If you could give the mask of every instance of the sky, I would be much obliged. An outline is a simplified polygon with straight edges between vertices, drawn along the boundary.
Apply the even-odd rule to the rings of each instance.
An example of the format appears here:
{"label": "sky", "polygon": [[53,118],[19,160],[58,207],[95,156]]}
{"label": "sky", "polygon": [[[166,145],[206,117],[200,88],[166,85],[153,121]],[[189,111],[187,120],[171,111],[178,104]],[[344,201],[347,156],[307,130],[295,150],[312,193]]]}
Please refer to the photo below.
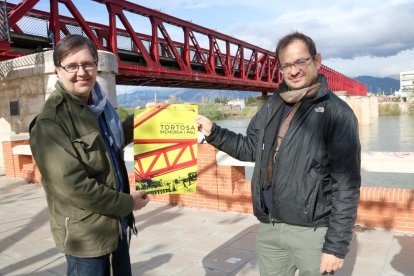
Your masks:
{"label": "sky", "polygon": [[301,1],[251,0],[171,0],[167,1],[153,0],[141,0],[136,2],[143,6],[158,9],[173,16],[189,20],[199,25],[210,28],[269,50],[274,50],[279,39],[283,36],[293,31],[300,31],[313,38],[316,44],[318,52],[322,54],[323,64],[348,76],[353,77],[364,75],[383,77],[398,74],[402,71],[414,69],[414,0],[375,0],[319,1],[305,0]]}
{"label": "sky", "polygon": [[[156,9],[167,14],[237,38],[271,51],[275,49],[278,40],[283,36],[293,31],[303,32],[314,39],[318,51],[322,54],[323,64],[352,78],[363,75],[382,77],[397,75],[402,71],[414,70],[414,0],[349,0],[345,1],[329,0],[314,1],[310,0],[294,1],[258,0],[135,0],[130,2],[149,8]],[[87,20],[108,24],[106,9],[104,5],[88,0],[72,0]],[[145,33],[150,33],[149,23],[134,19],[138,30],[140,25]],[[40,0],[36,8],[48,8],[48,1]],[[10,1],[6,2],[15,3],[20,1]]]}

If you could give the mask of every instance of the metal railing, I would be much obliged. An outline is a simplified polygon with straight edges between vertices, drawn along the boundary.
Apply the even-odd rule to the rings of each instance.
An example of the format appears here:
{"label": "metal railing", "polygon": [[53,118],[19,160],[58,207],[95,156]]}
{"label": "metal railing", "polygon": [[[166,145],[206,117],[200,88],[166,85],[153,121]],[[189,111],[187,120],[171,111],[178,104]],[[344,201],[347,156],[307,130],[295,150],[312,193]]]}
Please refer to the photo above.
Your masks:
{"label": "metal railing", "polygon": [[7,11],[6,0],[2,0],[1,2],[0,0],[0,40],[10,40],[9,26],[8,21],[8,15]]}

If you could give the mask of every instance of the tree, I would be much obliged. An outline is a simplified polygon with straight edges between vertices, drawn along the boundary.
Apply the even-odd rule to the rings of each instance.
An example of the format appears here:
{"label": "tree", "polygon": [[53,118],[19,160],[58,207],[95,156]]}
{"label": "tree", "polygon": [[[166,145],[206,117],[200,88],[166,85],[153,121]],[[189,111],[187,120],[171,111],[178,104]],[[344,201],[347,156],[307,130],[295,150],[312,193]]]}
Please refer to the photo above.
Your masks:
{"label": "tree", "polygon": [[246,106],[256,106],[257,104],[257,97],[255,96],[251,96],[247,98],[246,101]]}
{"label": "tree", "polygon": [[126,109],[119,106],[118,105],[117,112],[119,116],[121,121],[123,121],[129,116],[129,112]]}
{"label": "tree", "polygon": [[228,98],[224,96],[219,96],[221,97],[218,97],[214,99],[214,103],[221,103],[226,104],[229,100]]}
{"label": "tree", "polygon": [[205,104],[199,105],[199,114],[203,115],[210,119],[211,120],[215,121],[224,119],[225,117],[223,112],[217,104],[211,102]]}

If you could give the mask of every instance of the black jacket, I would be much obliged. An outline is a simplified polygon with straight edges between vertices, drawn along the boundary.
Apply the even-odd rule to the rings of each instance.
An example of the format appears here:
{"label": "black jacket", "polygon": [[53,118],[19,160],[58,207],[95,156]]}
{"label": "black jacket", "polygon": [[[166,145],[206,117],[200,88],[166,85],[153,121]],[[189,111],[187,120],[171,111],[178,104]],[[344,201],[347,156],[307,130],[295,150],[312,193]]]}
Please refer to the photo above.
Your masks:
{"label": "black jacket", "polygon": [[283,101],[280,96],[278,91],[271,97],[252,119],[247,129],[246,136],[238,134],[213,124],[212,133],[205,139],[213,146],[239,160],[256,162],[251,181],[254,214],[262,222],[267,223],[271,221],[311,227],[327,226],[328,230],[322,252],[344,257],[348,251],[348,247],[352,237],[352,228],[355,222],[361,181],[360,172],[360,145],[358,131],[358,122],[350,107],[330,90],[323,75],[319,75],[321,86],[314,99],[304,99],[292,120],[280,148],[277,162],[274,171],[272,188],[272,207],[268,215],[265,210],[262,195],[262,187],[265,180],[267,160],[269,146],[264,144],[265,131],[273,117],[280,122],[282,118]]}

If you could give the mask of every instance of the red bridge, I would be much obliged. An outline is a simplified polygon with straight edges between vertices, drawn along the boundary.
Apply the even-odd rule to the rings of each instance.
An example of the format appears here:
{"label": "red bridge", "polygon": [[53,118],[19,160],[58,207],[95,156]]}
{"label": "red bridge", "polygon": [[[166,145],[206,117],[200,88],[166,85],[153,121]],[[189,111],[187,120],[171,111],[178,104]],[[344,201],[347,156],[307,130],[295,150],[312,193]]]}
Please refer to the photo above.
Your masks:
{"label": "red bridge", "polygon": [[[41,0],[23,0],[17,5],[8,3],[4,0],[0,0],[0,61],[50,49],[63,37],[69,34],[81,34],[87,36],[97,45],[98,49],[113,52],[119,59],[119,73],[117,77],[117,84],[144,86],[153,86],[258,91],[265,94],[276,89],[281,79],[275,53],[207,28],[123,0],[92,0],[91,5],[105,5],[109,25],[87,21],[75,4],[69,0],[49,0],[49,11],[33,9]],[[347,91],[348,95],[366,95],[367,90],[366,86],[323,65],[321,71],[327,78],[332,91]],[[140,33],[135,30],[145,30],[150,34]],[[89,10],[88,14],[97,14]],[[137,20],[144,24],[136,24]]]}

